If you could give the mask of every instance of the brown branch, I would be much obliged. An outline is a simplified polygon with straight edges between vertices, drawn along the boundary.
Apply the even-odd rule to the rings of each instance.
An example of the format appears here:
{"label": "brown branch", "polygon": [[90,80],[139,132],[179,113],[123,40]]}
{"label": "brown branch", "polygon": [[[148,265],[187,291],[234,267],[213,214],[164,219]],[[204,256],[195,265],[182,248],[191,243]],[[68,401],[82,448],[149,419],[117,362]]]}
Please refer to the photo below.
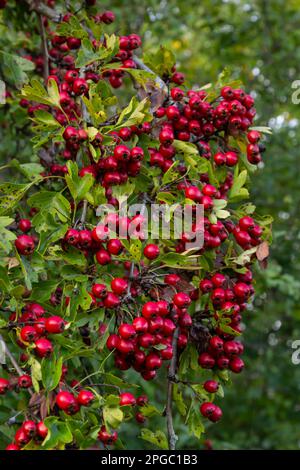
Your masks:
{"label": "brown branch", "polygon": [[[4,353],[7,355],[15,369],[19,376],[21,376],[25,374],[19,366],[14,357],[10,351],[2,335],[0,333],[0,344],[1,342],[4,349]],[[32,390],[28,389],[30,395],[34,395],[33,394]]]}
{"label": "brown branch", "polygon": [[58,12],[51,8],[47,6],[42,2],[38,0],[26,0],[26,3],[30,6],[30,10],[34,11],[40,15],[46,16],[48,18],[54,22],[55,22],[59,23],[61,20],[61,16]]}
{"label": "brown branch", "polygon": [[176,450],[176,442],[178,438],[175,432],[173,422],[172,408],[173,396],[173,388],[174,382],[176,378],[177,354],[177,347],[179,332],[179,328],[178,326],[174,332],[172,341],[173,355],[170,363],[168,375],[167,397],[166,410],[167,428],[168,436],[169,450]]}
{"label": "brown branch", "polygon": [[43,17],[41,14],[38,14],[38,17],[40,30],[42,42],[42,48],[44,61],[43,74],[45,83],[46,85],[49,75],[49,58],[47,40]]}
{"label": "brown branch", "polygon": [[81,224],[84,225],[84,224],[86,220],[87,211],[88,205],[88,201],[85,199],[83,202],[83,206],[82,213],[80,219]]}

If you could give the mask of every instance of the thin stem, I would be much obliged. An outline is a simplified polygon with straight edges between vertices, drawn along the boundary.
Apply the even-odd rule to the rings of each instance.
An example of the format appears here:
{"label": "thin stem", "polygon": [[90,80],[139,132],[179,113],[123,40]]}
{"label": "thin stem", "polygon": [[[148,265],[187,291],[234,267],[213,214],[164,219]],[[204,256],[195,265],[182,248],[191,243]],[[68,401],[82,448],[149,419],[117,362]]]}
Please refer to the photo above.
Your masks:
{"label": "thin stem", "polygon": [[47,83],[47,80],[49,76],[49,58],[48,51],[47,38],[44,23],[42,14],[38,14],[39,24],[42,41],[42,48],[44,61],[44,65],[43,74],[45,83]]}
{"label": "thin stem", "polygon": [[179,332],[179,327],[177,327],[174,332],[172,341],[173,355],[170,363],[168,375],[167,397],[166,410],[167,428],[168,436],[169,450],[176,450],[176,442],[178,438],[175,432],[173,422],[172,408],[173,396],[173,391],[174,379],[176,375],[177,355],[177,347]]}
{"label": "thin stem", "polygon": [[[2,335],[0,333],[0,342],[2,345],[4,349],[4,353],[7,355],[15,369],[19,376],[25,375],[24,374],[24,373],[20,367],[11,353]],[[30,395],[34,395],[33,394],[32,390],[28,389]]]}
{"label": "thin stem", "polygon": [[89,201],[85,200],[83,202],[83,207],[81,216],[80,220],[81,224],[84,224],[86,220],[88,204],[88,202]]}

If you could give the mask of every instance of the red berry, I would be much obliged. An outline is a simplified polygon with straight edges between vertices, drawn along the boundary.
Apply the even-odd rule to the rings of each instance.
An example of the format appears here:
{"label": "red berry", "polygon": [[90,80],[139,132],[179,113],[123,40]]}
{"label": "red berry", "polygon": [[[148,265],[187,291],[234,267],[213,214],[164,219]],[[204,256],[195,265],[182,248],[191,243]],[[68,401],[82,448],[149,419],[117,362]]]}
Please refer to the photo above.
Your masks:
{"label": "red berry", "polygon": [[22,427],[26,435],[31,438],[35,435],[37,431],[37,427],[35,422],[31,420],[28,420],[23,422]]}
{"label": "red berry", "polygon": [[4,395],[9,388],[9,381],[7,379],[1,378],[0,379],[0,395]]}
{"label": "red berry", "polygon": [[147,245],[146,245],[143,251],[145,257],[150,260],[156,259],[159,256],[160,252],[159,248],[157,245],[153,244],[149,244]]}
{"label": "red berry", "polygon": [[124,294],[127,290],[128,286],[128,282],[126,279],[120,278],[114,278],[111,282],[111,287],[114,293],[120,295]]}
{"label": "red berry", "polygon": [[162,365],[162,360],[160,356],[158,354],[154,353],[149,353],[147,357],[146,355],[145,365],[146,369],[150,370],[154,370],[159,369]]}
{"label": "red berry", "polygon": [[95,297],[100,298],[102,299],[106,297],[107,293],[107,289],[106,285],[102,284],[94,284],[92,287],[92,293]]}
{"label": "red berry", "polygon": [[173,298],[173,302],[177,307],[182,308],[188,307],[191,303],[191,299],[189,295],[183,292],[180,292],[176,294],[175,295]]}
{"label": "red berry", "polygon": [[124,323],[122,324],[121,324],[118,330],[119,334],[122,337],[120,338],[129,339],[135,337],[136,333],[136,331],[133,325],[132,325]]}
{"label": "red berry", "polygon": [[45,425],[43,421],[41,421],[37,423],[37,435],[44,440],[48,433],[48,429]]}
{"label": "red berry", "polygon": [[200,354],[198,358],[198,362],[201,367],[207,369],[211,369],[213,368],[215,364],[215,359],[209,354],[204,352]]}
{"label": "red berry", "polygon": [[133,321],[132,325],[136,332],[137,333],[146,333],[148,330],[148,321],[143,317],[136,317]]}
{"label": "red berry", "polygon": [[95,396],[92,391],[83,389],[82,391],[81,389],[77,397],[77,401],[79,404],[80,405],[84,406],[88,406],[94,401],[95,397]]}
{"label": "red berry", "polygon": [[203,386],[206,391],[210,393],[216,393],[218,391],[219,385],[217,381],[213,380],[207,380],[204,384]]}
{"label": "red berry", "polygon": [[239,373],[243,370],[244,366],[244,362],[241,358],[237,357],[235,357],[230,361],[229,366],[230,370],[235,373]]}
{"label": "red berry", "polygon": [[110,350],[112,350],[118,348],[118,347],[120,340],[119,336],[115,334],[111,334],[108,338],[106,344],[107,348]]}
{"label": "red berry", "polygon": [[28,343],[35,341],[37,338],[37,332],[35,328],[35,327],[28,325],[22,328],[20,332],[20,336],[22,340],[22,341],[26,342],[30,342]]}
{"label": "red berry", "polygon": [[33,253],[35,246],[34,239],[30,236],[23,234],[25,235],[19,235],[15,241],[15,245],[18,252],[22,255],[27,256]]}
{"label": "red berry", "polygon": [[69,392],[65,391],[61,391],[57,394],[56,399],[56,403],[58,407],[62,410],[70,412],[77,409],[76,404],[77,406],[76,400],[73,394]]}
{"label": "red berry", "polygon": [[20,219],[19,224],[18,222],[18,227],[23,233],[27,233],[31,228],[32,226],[31,221],[28,219]]}
{"label": "red berry", "polygon": [[164,281],[166,284],[174,286],[179,282],[181,278],[176,274],[169,274],[165,276]]}
{"label": "red berry", "polygon": [[132,393],[126,392],[125,392],[120,394],[120,406],[133,406],[136,404],[136,400]]}
{"label": "red berry", "polygon": [[144,318],[149,319],[159,314],[159,308],[156,302],[152,302],[150,301],[146,303],[145,303],[142,308],[142,314]]}
{"label": "red berry", "polygon": [[120,299],[118,296],[111,292],[108,292],[106,297],[105,297],[103,302],[105,307],[109,309],[114,309],[120,305]]}
{"label": "red berry", "polygon": [[226,165],[230,167],[232,167],[236,165],[238,161],[238,154],[234,152],[230,151],[225,153]]}
{"label": "red berry", "polygon": [[47,339],[45,338],[41,338],[34,342],[36,347],[35,349],[36,351],[38,356],[42,358],[45,357],[49,357],[53,351],[53,347],[52,343]]}
{"label": "red berry", "polygon": [[52,316],[48,318],[47,317],[45,325],[47,333],[56,334],[61,333],[64,331],[65,325],[65,320],[59,316]]}

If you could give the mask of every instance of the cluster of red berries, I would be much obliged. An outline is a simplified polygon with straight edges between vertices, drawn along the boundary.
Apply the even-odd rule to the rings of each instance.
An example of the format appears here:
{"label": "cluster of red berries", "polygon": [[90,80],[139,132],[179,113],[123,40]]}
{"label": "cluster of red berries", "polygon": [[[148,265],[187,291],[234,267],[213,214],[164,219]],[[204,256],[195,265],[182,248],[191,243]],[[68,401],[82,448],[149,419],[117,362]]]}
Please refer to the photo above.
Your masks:
{"label": "cluster of red berries", "polygon": [[24,447],[33,439],[36,444],[41,444],[47,436],[48,432],[48,428],[45,425],[43,421],[36,422],[32,420],[27,420],[22,423],[20,428],[15,432],[14,442],[9,444],[6,448],[6,450],[11,451],[16,451],[20,450]]}
{"label": "cluster of red berries", "polygon": [[[146,302],[142,307],[140,316],[135,317],[132,323],[121,323],[118,330],[118,334],[111,334],[107,341],[108,350],[115,350],[115,363],[116,367],[122,370],[126,370],[132,367],[141,374],[145,380],[152,380],[156,375],[156,371],[163,366],[163,360],[170,360],[173,356],[172,337],[178,324],[180,330],[178,338],[178,349],[182,351],[186,347],[188,338],[188,328],[192,325],[192,320],[190,316],[187,312],[187,308],[191,302],[189,295],[183,292],[179,292],[174,295],[172,302],[164,300]],[[171,282],[175,282],[173,278],[179,276],[173,275],[168,275],[172,277]],[[158,349],[157,346],[164,346],[164,349]]]}
{"label": "cluster of red berries", "polygon": [[53,343],[45,336],[50,335],[63,333],[66,324],[65,320],[61,317],[57,315],[46,317],[46,311],[42,306],[36,303],[28,303],[22,310],[22,314],[18,318],[16,313],[12,313],[9,319],[13,327],[21,325],[18,337],[17,344],[23,349],[29,345],[33,344],[35,353],[41,358],[50,356],[53,351]]}
{"label": "cluster of red berries", "polygon": [[72,392],[64,391],[59,391],[56,397],[56,404],[60,410],[62,410],[66,413],[71,415],[75,414],[79,411],[81,406],[90,406],[95,399],[95,395],[91,390],[85,389],[81,389],[76,397]]}
{"label": "cluster of red berries", "polygon": [[18,235],[15,241],[15,246],[19,254],[26,256],[30,255],[34,252],[36,244],[38,241],[36,235],[28,235],[28,233],[32,227],[31,220],[24,218],[18,221],[17,227],[23,234]]}

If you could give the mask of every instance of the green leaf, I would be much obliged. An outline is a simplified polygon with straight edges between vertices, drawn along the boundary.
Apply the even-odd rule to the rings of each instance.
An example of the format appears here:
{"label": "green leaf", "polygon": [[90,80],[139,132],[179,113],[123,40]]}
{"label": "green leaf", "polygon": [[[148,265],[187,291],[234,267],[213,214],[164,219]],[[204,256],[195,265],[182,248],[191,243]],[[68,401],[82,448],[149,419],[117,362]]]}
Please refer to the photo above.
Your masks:
{"label": "green leaf", "polygon": [[103,408],[103,417],[105,424],[106,425],[108,429],[113,428],[117,428],[121,423],[123,421],[124,415],[123,411],[118,407],[114,406],[109,406],[105,405]]}
{"label": "green leaf", "polygon": [[42,381],[43,385],[48,392],[56,388],[60,380],[62,374],[62,370],[63,358],[59,357],[56,361],[55,357],[51,357],[51,361],[46,358],[43,359],[41,365],[41,373]]}
{"label": "green leaf", "polygon": [[77,266],[84,267],[86,266],[87,262],[86,258],[83,253],[74,248],[70,247],[69,247],[67,252],[62,253],[62,259],[69,264]]}
{"label": "green leaf", "polygon": [[3,215],[14,208],[17,204],[24,196],[26,193],[33,185],[38,183],[43,178],[39,177],[35,179],[35,180],[28,184],[20,184],[7,182],[0,185],[0,215]]}
{"label": "green leaf", "polygon": [[129,250],[132,257],[136,262],[139,262],[141,258],[142,254],[142,244],[141,240],[137,239],[135,239],[131,241]]}
{"label": "green leaf", "polygon": [[70,219],[71,209],[70,202],[60,193],[52,191],[42,191],[35,194],[28,199],[28,204],[32,207],[38,208],[41,212],[53,215],[53,217],[57,217],[61,222],[66,222]]}
{"label": "green leaf", "polygon": [[40,281],[37,286],[33,286],[33,289],[31,295],[32,300],[39,299],[39,302],[44,302],[48,301],[51,295],[51,293],[55,291],[60,281],[56,280],[47,280],[45,281]]}
{"label": "green leaf", "polygon": [[192,404],[190,409],[188,413],[187,423],[190,434],[192,434],[199,439],[205,430],[202,420],[201,415],[195,404]]}
{"label": "green leaf", "polygon": [[182,416],[186,416],[187,411],[187,407],[185,402],[184,401],[183,395],[179,388],[179,386],[178,384],[174,384],[173,389],[173,398],[179,412]]}
{"label": "green leaf", "polygon": [[234,175],[233,185],[229,193],[229,201],[234,202],[235,202],[248,197],[249,195],[247,188],[243,188],[246,182],[248,173],[247,174],[247,170],[242,170],[238,176]]}
{"label": "green leaf", "polygon": [[17,87],[17,88],[21,88],[23,84],[28,82],[28,76],[26,72],[30,72],[34,70],[35,66],[34,62],[26,59],[18,55],[11,54],[7,52],[0,51],[1,70],[7,82]]}
{"label": "green leaf", "polygon": [[94,62],[101,62],[102,65],[107,63],[115,56],[119,49],[119,41],[117,37],[113,34],[111,35],[105,35],[105,47],[102,43],[95,49],[91,42],[89,38],[84,38],[82,41],[81,47],[77,54],[77,58],[75,63],[76,67],[80,68],[85,67],[90,64]]}
{"label": "green leaf", "polygon": [[76,202],[83,200],[88,192],[92,187],[95,181],[94,177],[90,174],[87,174],[82,177],[79,177],[78,172],[78,167],[76,163],[69,160],[67,164],[68,171],[68,175],[65,176],[66,181],[71,194],[73,198]]}
{"label": "green leaf", "polygon": [[11,251],[12,245],[12,241],[16,239],[16,235],[11,231],[6,229],[5,227],[9,226],[10,224],[14,222],[14,219],[7,217],[0,217],[0,249],[1,249],[7,254]]}
{"label": "green leaf", "polygon": [[37,79],[32,79],[29,84],[25,85],[21,92],[23,97],[28,99],[28,100],[43,104],[50,106],[60,107],[59,101],[59,97],[58,88],[55,80],[50,80],[48,87],[48,92],[44,87]]}
{"label": "green leaf", "polygon": [[168,449],[168,443],[166,435],[161,431],[159,430],[155,432],[153,432],[147,428],[143,428],[141,431],[141,435],[139,437],[144,440],[153,444],[157,447],[166,450]]}
{"label": "green leaf", "polygon": [[67,423],[62,421],[57,417],[53,416],[45,418],[44,423],[48,429],[48,433],[42,445],[43,450],[53,449],[57,448],[57,447],[68,443],[72,442],[73,438],[72,433]]}
{"label": "green leaf", "polygon": [[135,97],[133,97],[130,102],[128,106],[122,111],[120,115],[116,125],[113,126],[113,130],[118,130],[124,127],[130,127],[134,125],[139,125],[146,121],[152,121],[152,116],[149,111],[150,107],[150,102],[148,98],[146,98],[140,101]]}
{"label": "green leaf", "polygon": [[165,185],[177,180],[179,177],[180,179],[180,174],[174,169],[178,164],[178,162],[176,160],[171,166],[164,174],[162,180],[162,184]]}
{"label": "green leaf", "polygon": [[84,29],[76,15],[71,15],[68,21],[60,23],[57,28],[57,34],[68,37],[75,37],[80,39],[87,38],[88,36],[88,32]]}
{"label": "green leaf", "polygon": [[10,164],[11,168],[15,168],[27,178],[30,180],[34,180],[41,175],[39,174],[44,171],[44,167],[41,164],[37,163],[30,163],[20,164],[18,160],[17,159],[13,159]]}
{"label": "green leaf", "polygon": [[32,357],[31,357],[29,362],[31,366],[31,377],[34,390],[38,393],[40,389],[39,385],[39,381],[41,381],[41,366],[40,362],[36,359]]}
{"label": "green leaf", "polygon": [[143,60],[146,65],[157,74],[162,77],[166,75],[169,76],[172,74],[172,70],[176,62],[175,56],[171,50],[163,46],[162,46],[154,53],[148,53],[143,55]]}

